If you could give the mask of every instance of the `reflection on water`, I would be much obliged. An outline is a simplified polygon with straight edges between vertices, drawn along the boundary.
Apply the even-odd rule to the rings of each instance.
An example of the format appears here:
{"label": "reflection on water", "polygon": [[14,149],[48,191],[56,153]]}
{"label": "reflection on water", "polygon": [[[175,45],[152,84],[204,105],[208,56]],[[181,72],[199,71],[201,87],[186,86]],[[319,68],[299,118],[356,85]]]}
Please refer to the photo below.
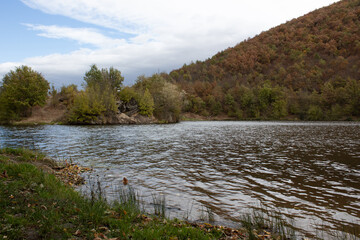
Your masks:
{"label": "reflection on water", "polygon": [[[250,208],[258,207],[260,202],[266,207],[279,209],[285,214],[294,218],[297,227],[313,232],[318,228],[341,230],[345,227],[360,227],[360,123],[305,123],[271,122],[185,122],[180,124],[170,125],[119,126],[47,126],[25,127],[0,127],[0,145],[12,147],[21,146],[40,149],[49,155],[59,158],[72,158],[86,166],[95,166],[103,184],[113,186],[119,184],[125,175],[133,186],[146,198],[153,193],[165,194],[173,216],[182,216],[191,205],[195,206],[191,214],[194,220],[199,216],[197,210],[202,205],[210,208],[216,215],[216,219],[221,223],[230,224],[238,221],[239,216]],[[113,193],[110,189],[108,192],[110,199]]]}

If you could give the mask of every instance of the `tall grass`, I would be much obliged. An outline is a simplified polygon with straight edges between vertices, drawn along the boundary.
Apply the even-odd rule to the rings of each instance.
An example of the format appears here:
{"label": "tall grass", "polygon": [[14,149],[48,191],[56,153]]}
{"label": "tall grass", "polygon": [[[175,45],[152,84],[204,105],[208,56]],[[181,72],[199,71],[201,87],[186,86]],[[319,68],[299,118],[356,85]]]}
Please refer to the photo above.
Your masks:
{"label": "tall grass", "polygon": [[[295,239],[297,238],[295,229],[292,222],[293,220],[285,217],[285,215],[279,210],[268,210],[262,206],[257,209],[253,209],[250,213],[246,213],[241,216],[240,221],[243,227],[247,230],[248,238],[251,239],[258,239],[258,235],[270,235],[275,238],[286,239]],[[262,231],[263,231],[263,234],[257,234]]]}
{"label": "tall grass", "polygon": [[166,200],[165,195],[160,195],[152,194],[152,203],[154,210],[154,214],[161,217],[166,217]]}
{"label": "tall grass", "polygon": [[121,212],[128,216],[134,216],[144,212],[143,210],[143,206],[141,205],[140,196],[131,186],[123,186],[118,188],[118,199],[114,201],[113,205],[115,209],[119,212]]}
{"label": "tall grass", "polygon": [[213,211],[212,211],[210,207],[206,206],[202,206],[200,210],[199,220],[202,221],[207,222],[213,224],[215,221],[215,215]]}

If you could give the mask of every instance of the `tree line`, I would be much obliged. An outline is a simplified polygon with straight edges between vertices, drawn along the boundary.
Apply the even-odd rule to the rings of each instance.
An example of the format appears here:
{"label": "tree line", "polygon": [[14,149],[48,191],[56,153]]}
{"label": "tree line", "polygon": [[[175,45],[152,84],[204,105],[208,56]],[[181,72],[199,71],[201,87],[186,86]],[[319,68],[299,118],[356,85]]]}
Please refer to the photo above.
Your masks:
{"label": "tree line", "polygon": [[188,112],[210,117],[225,115],[230,118],[239,120],[248,119],[273,119],[277,120],[286,119],[317,120],[350,120],[360,116],[360,80],[338,78],[324,83],[319,91],[295,91],[279,85],[275,85],[269,81],[254,87],[250,87],[235,83],[233,87],[226,88],[215,81],[211,82],[196,81],[192,83],[176,85],[169,74],[155,74],[150,77],[139,76],[133,86],[123,86],[123,78],[120,71],[111,67],[107,69],[100,69],[94,64],[84,76],[83,90],[78,90],[77,86],[73,84],[61,87],[59,91],[49,85],[48,81],[39,73],[26,66],[19,67],[5,75],[0,86],[0,123],[10,123],[30,116],[32,107],[37,105],[42,106],[49,100],[53,106],[64,104],[68,110],[64,119],[64,123],[73,124],[88,124],[101,121],[101,119],[112,116],[119,113],[118,105],[120,101],[126,103],[135,100],[139,108],[139,114],[150,117],[154,116],[161,122],[179,122],[181,113]]}
{"label": "tree line", "polygon": [[52,87],[51,89],[49,83],[40,73],[33,70],[27,66],[18,67],[5,75],[0,86],[0,123],[6,124],[14,122],[30,116],[32,107],[37,106],[44,106],[48,100],[55,107],[59,104],[64,104],[67,108],[67,112],[64,118],[64,123],[71,124],[82,124],[101,123],[105,118],[114,116],[119,113],[119,102],[128,102],[133,100],[138,104],[139,110],[139,114],[150,117],[155,116],[161,123],[176,122],[180,121],[181,103],[181,95],[179,89],[174,84],[170,83],[160,74],[155,74],[150,77],[140,76],[132,87],[123,87],[124,78],[119,70],[112,67],[100,69],[93,64],[84,76],[83,90],[79,90],[77,86],[73,84],[61,87],[60,91]]}

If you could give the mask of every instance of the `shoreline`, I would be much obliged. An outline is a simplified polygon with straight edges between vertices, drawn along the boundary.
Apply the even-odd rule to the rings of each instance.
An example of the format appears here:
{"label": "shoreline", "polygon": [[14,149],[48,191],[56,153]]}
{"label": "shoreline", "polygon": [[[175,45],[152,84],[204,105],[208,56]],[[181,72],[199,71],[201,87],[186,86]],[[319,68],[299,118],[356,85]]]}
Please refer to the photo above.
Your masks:
{"label": "shoreline", "polygon": [[[225,234],[214,227],[209,234],[205,229],[192,226],[188,223],[176,220],[169,220],[159,216],[146,215],[136,208],[135,203],[128,202],[110,204],[104,201],[101,195],[95,191],[89,196],[84,196],[74,190],[73,186],[84,183],[83,179],[78,174],[84,171],[89,171],[89,169],[80,167],[75,164],[64,163],[59,165],[56,161],[50,159],[39,153],[23,149],[14,149],[6,148],[0,150],[0,205],[5,206],[0,211],[1,215],[0,220],[0,239],[6,239],[23,238],[28,239],[51,238],[62,239],[66,238],[77,239],[138,239],[142,236],[147,236],[151,238],[179,236],[190,236],[194,239],[220,239]],[[14,219],[18,222],[14,226]]]}
{"label": "shoreline", "polygon": [[[215,225],[205,222],[190,222],[183,220],[166,218],[161,209],[153,214],[142,212],[135,191],[122,193],[119,202],[111,203],[106,202],[101,194],[101,189],[94,189],[89,196],[84,196],[74,190],[73,186],[83,184],[84,180],[79,173],[87,172],[91,174],[91,169],[82,167],[65,161],[60,163],[40,153],[29,150],[4,148],[0,150],[0,205],[5,206],[0,212],[5,218],[0,218],[0,238],[10,238],[23,237],[27,239],[49,238],[96,239],[142,239],[146,238],[157,239],[158,237],[172,239],[248,239],[254,237],[268,239],[276,239],[280,237],[285,237],[286,232],[274,232],[268,225],[264,225],[260,228],[255,228],[252,222],[255,219],[249,219],[250,228],[244,227],[236,229],[224,226]],[[16,225],[8,224],[18,218]],[[165,209],[165,202],[159,205]]]}
{"label": "shoreline", "polygon": [[[107,238],[100,237],[100,239],[116,239],[130,238],[139,239],[135,236],[141,236],[148,227],[160,232],[164,228],[170,228],[180,235],[165,235],[171,240],[173,236],[180,237],[184,228],[193,230],[195,235],[190,239],[200,239],[198,234],[207,237],[203,239],[298,239],[298,237],[305,237],[302,229],[292,226],[286,217],[280,212],[260,208],[258,211],[246,213],[240,218],[241,227],[235,228],[217,225],[212,225],[211,214],[205,210],[205,220],[191,221],[166,218],[165,209],[165,202],[159,202],[160,198],[153,199],[154,213],[144,212],[145,207],[141,207],[141,196],[124,183],[127,192],[120,192],[120,198],[117,202],[111,203],[107,202],[100,182],[94,183],[90,193],[84,194],[74,190],[73,186],[84,184],[84,179],[80,177],[80,173],[92,174],[92,169],[82,167],[72,162],[69,163],[65,160],[59,162],[38,152],[24,149],[16,149],[6,148],[0,150],[0,205],[6,206],[3,210],[8,215],[20,216],[17,209],[29,210],[37,214],[36,207],[41,207],[41,211],[51,209],[56,212],[44,213],[45,219],[54,214],[59,214],[51,205],[54,201],[58,203],[62,201],[63,196],[54,195],[59,187],[64,191],[70,191],[77,199],[75,203],[66,202],[62,207],[66,214],[71,214],[76,220],[83,211],[79,204],[88,209],[97,204],[103,207],[102,212],[96,213],[103,221],[88,228],[86,224],[79,226],[74,226],[73,222],[67,223],[68,216],[59,216],[67,229],[72,228],[67,233],[66,238],[73,237],[94,238],[94,234],[104,234]],[[35,193],[36,187],[40,187],[39,191],[46,196],[50,197],[51,202],[38,199],[33,203],[28,203],[30,195],[23,196],[22,192]],[[123,236],[119,238],[120,234],[110,227],[124,224],[125,219],[129,227]],[[0,237],[10,237],[1,230],[5,225],[4,219],[0,218]],[[5,189],[11,182],[17,182],[19,189]],[[55,182],[46,182],[46,179],[56,177]],[[108,221],[117,221],[109,227]],[[27,239],[38,239],[40,235],[36,234],[37,238],[25,237]],[[28,176],[26,182],[22,182],[24,176]],[[16,231],[25,228],[19,225]],[[150,233],[149,238],[157,236]],[[50,234],[46,227],[45,234]],[[44,219],[36,219],[36,221],[44,221]],[[102,232],[104,226],[108,229]],[[54,236],[45,235],[50,238]],[[56,190],[52,187],[56,185]],[[76,209],[72,209],[74,204]],[[316,237],[311,234],[311,238]],[[341,239],[336,237],[332,239]]]}
{"label": "shoreline", "polygon": [[312,122],[317,123],[315,122],[322,123],[320,122],[329,123],[338,123],[342,122],[355,123],[360,122],[360,119],[344,120],[320,120],[316,121],[312,120],[286,119],[243,119],[241,120],[224,118],[220,119],[221,118],[210,118],[200,117],[198,118],[189,118],[181,119],[181,121],[172,123],[153,122],[151,123],[114,123],[108,124],[110,123],[104,124],[68,124],[61,122],[17,122],[6,124],[0,124],[0,126],[30,126],[53,125],[76,126],[125,126],[158,125],[175,124],[183,122],[205,122],[209,121],[220,122],[284,122],[301,123]]}

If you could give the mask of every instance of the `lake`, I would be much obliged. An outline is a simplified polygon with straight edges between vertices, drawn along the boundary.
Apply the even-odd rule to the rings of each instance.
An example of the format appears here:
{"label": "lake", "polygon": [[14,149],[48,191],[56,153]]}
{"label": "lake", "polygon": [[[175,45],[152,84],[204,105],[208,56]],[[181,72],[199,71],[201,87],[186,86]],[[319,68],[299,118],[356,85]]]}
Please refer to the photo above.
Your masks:
{"label": "lake", "polygon": [[292,218],[296,227],[306,234],[324,231],[356,228],[359,237],[360,221],[360,123],[356,122],[183,122],[178,124],[160,125],[80,126],[43,125],[39,126],[0,126],[0,147],[23,147],[40,150],[50,156],[60,159],[71,159],[84,166],[93,166],[95,170],[92,180],[99,179],[106,190],[108,199],[116,198],[116,188],[120,186],[124,176],[129,180],[129,185],[139,192],[145,202],[150,201],[153,194],[166,196],[169,217],[180,217],[188,216],[192,220],[198,220],[206,209],[210,209],[215,216],[216,223],[234,226],[238,224],[241,215],[261,206],[267,208],[280,210],[284,215]]}

